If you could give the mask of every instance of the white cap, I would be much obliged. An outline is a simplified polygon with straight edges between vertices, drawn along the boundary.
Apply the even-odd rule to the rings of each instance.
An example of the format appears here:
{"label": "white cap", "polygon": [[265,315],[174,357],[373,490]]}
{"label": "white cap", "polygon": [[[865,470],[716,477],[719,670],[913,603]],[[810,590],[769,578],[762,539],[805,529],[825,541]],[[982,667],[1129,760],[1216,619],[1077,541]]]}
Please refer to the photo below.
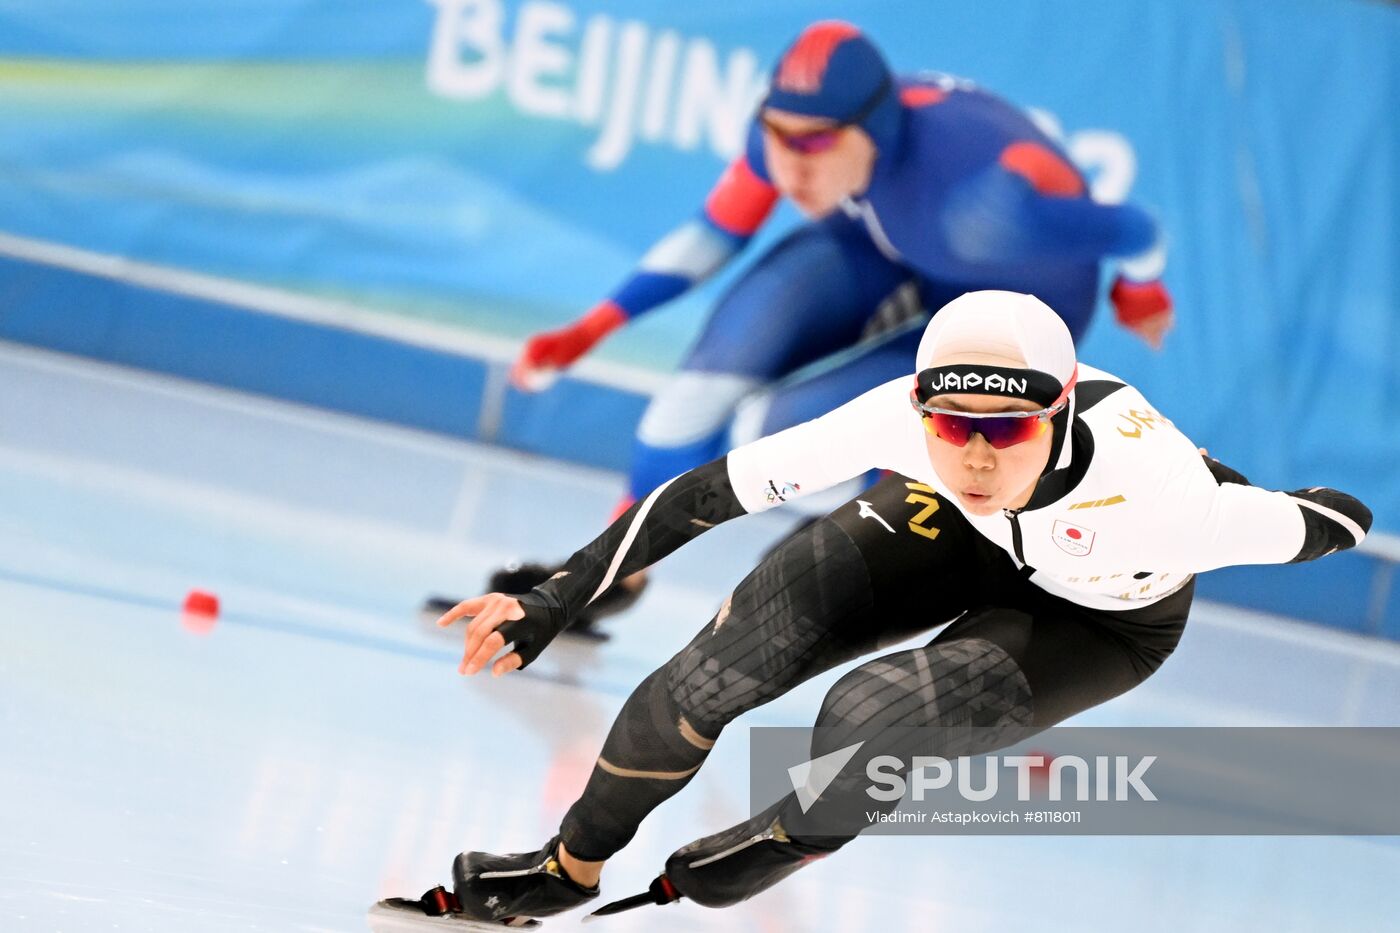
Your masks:
{"label": "white cap", "polygon": [[927,326],[916,354],[916,373],[944,363],[954,356],[968,353],[991,354],[1025,361],[1024,367],[1051,376],[1063,389],[1076,374],[1076,357],[1072,336],[1062,319],[1046,304],[1032,295],[1000,290],[984,290],[963,294],[941,308]]}

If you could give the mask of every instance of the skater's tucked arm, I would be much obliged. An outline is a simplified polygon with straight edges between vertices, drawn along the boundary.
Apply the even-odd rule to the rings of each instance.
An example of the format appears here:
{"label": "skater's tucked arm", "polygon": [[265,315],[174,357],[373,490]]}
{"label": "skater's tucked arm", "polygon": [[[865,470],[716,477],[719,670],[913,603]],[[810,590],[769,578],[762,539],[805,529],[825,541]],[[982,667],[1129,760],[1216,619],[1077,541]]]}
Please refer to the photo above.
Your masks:
{"label": "skater's tucked arm", "polygon": [[1356,498],[1325,486],[1283,492],[1252,486],[1241,474],[1213,460],[1207,459],[1210,479],[1197,482],[1204,493],[1194,497],[1199,505],[1185,513],[1193,516],[1180,542],[1191,566],[1179,569],[1201,572],[1231,565],[1306,562],[1359,545],[1371,528],[1372,512]]}
{"label": "skater's tucked arm", "polygon": [[949,193],[941,221],[951,247],[958,257],[971,263],[1038,262],[1097,262],[1110,257],[1120,260],[1110,295],[1118,321],[1157,348],[1173,322],[1171,297],[1161,279],[1166,265],[1165,239],[1155,218],[1134,203],[1108,204],[1093,200],[1080,173],[1061,154],[1038,142],[1020,141],[1009,145],[996,161]]}
{"label": "skater's tucked arm", "polygon": [[1153,216],[1133,204],[1103,204],[1092,199],[1080,174],[1059,154],[1039,143],[1019,142],[1007,147],[999,160],[951,191],[941,220],[955,254],[968,262],[995,262],[1043,260],[1096,261],[1106,257],[1141,257],[1160,249],[1160,234]]}

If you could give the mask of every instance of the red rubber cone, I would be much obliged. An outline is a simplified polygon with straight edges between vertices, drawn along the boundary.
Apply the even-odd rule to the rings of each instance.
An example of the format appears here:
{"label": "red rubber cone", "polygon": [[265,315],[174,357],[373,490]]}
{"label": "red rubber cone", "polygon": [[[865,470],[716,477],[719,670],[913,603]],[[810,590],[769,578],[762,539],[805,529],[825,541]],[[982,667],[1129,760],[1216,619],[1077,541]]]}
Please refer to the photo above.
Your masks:
{"label": "red rubber cone", "polygon": [[187,595],[184,601],[181,622],[183,627],[194,634],[207,635],[212,631],[216,624],[219,612],[219,600],[216,594],[194,588]]}

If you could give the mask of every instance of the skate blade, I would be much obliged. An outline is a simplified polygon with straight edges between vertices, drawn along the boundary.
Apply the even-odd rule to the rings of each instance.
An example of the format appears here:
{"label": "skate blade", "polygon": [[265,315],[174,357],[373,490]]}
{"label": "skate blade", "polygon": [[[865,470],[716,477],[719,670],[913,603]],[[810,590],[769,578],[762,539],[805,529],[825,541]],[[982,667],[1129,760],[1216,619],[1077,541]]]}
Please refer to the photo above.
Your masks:
{"label": "skate blade", "polygon": [[417,933],[430,930],[455,931],[462,933],[469,931],[478,931],[494,933],[511,929],[530,930],[537,929],[543,925],[540,921],[526,918],[514,918],[508,922],[474,920],[461,915],[429,916],[414,908],[399,907],[380,901],[370,908],[367,917],[371,933]]}

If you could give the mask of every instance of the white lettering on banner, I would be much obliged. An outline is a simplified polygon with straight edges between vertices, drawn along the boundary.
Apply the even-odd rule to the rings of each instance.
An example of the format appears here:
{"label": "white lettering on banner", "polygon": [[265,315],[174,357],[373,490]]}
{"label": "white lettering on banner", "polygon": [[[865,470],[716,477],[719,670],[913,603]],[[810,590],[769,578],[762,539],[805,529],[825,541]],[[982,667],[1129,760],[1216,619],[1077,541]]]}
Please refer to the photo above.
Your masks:
{"label": "white lettering on banner", "polygon": [[631,136],[638,96],[638,86],[643,68],[647,31],[645,24],[633,21],[624,24],[620,36],[612,102],[605,121],[603,133],[587,154],[588,163],[597,170],[608,170],[621,164],[631,146]]}
{"label": "white lettering on banner", "polygon": [[608,16],[599,15],[590,18],[585,26],[579,62],[579,73],[576,91],[575,116],[578,122],[587,125],[595,124],[602,116],[607,75],[608,57],[613,30],[613,22]]}
{"label": "white lettering on banner", "polygon": [[1067,142],[1067,155],[1089,176],[1091,194],[1094,199],[1104,204],[1120,204],[1126,201],[1136,175],[1137,165],[1134,150],[1126,138],[1116,132],[1104,130],[1084,130],[1072,133]]}
{"label": "white lettering on banner", "polygon": [[541,118],[568,120],[599,129],[599,136],[585,154],[589,165],[602,172],[619,167],[638,140],[691,152],[705,142],[718,157],[730,159],[742,149],[749,120],[766,84],[756,55],[749,49],[735,49],[722,60],[714,45],[706,38],[686,38],[671,30],[657,32],[639,20],[619,24],[605,14],[590,15],[581,23],[571,6],[552,0],[529,0],[514,9],[514,27],[508,28],[505,0],[427,0],[438,8],[425,78],[432,93],[459,100],[484,100],[504,87],[506,99],[522,113]]}
{"label": "white lettering on banner", "polygon": [[504,71],[504,50],[503,43],[504,11],[499,0],[434,0],[441,7],[430,47],[427,80],[430,90],[445,97],[472,99],[487,96],[497,88]]}
{"label": "white lettering on banner", "polygon": [[[738,47],[722,59],[711,40],[700,37],[687,38],[672,30],[654,31],[648,24],[634,20],[619,24],[602,12],[581,19],[572,7],[557,0],[528,0],[513,7],[514,25],[508,24],[506,0],[426,0],[438,8],[425,77],[432,93],[463,101],[484,99],[504,88],[507,100],[523,114],[548,119],[567,120],[600,130],[586,154],[587,164],[602,172],[622,165],[637,141],[693,152],[704,143],[718,157],[730,160],[742,150],[749,119],[765,89],[766,77],[753,50]],[[1057,141],[1088,178],[1093,198],[1104,203],[1121,203],[1128,197],[1137,169],[1133,148],[1121,134],[1106,130],[1087,130],[1066,134],[1054,114],[1032,107],[1027,113],[1045,133]],[[976,87],[971,81],[926,71],[920,76],[948,90]]]}
{"label": "white lettering on banner", "polygon": [[517,23],[515,47],[508,68],[508,89],[511,100],[525,112],[542,116],[560,118],[568,117],[571,106],[571,94],[557,82],[566,75],[572,63],[572,56],[567,48],[556,40],[571,33],[575,24],[574,14],[568,8],[554,4],[529,4],[521,10]]}
{"label": "white lettering on banner", "polygon": [[654,43],[645,105],[643,111],[640,135],[647,142],[656,142],[662,139],[665,131],[677,61],[681,44],[681,37],[674,32],[665,32],[660,35]]}
{"label": "white lettering on banner", "polygon": [[678,148],[688,151],[697,148],[703,130],[708,134],[712,150],[727,158],[737,155],[743,148],[748,121],[766,88],[766,76],[762,74],[756,54],[747,49],[738,49],[729,55],[722,77],[716,50],[708,41],[693,41],[687,49],[673,138]]}

